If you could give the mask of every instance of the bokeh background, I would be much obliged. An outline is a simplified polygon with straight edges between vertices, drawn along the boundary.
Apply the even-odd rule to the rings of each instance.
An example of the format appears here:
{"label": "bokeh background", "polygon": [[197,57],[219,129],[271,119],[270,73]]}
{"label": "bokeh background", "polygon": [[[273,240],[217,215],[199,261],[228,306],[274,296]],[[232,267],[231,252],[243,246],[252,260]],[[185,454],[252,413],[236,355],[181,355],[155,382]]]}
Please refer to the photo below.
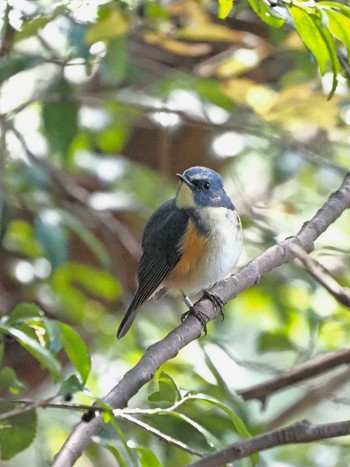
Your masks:
{"label": "bokeh background", "polygon": [[[89,403],[102,396],[138,361],[147,347],[174,329],[185,306],[179,301],[147,302],[128,336],[116,342],[116,330],[135,289],[142,230],[149,216],[161,203],[174,196],[177,186],[176,173],[195,165],[209,166],[222,174],[226,188],[243,220],[244,249],[238,268],[276,242],[296,232],[340,185],[345,172],[350,169],[350,96],[346,71],[338,74],[338,86],[332,98],[327,100],[334,76],[331,70],[320,76],[316,60],[303,43],[281,5],[275,7],[276,15],[263,22],[245,0],[237,3],[225,22],[217,19],[216,1],[138,2],[13,0],[1,4],[0,93],[0,309],[6,314],[21,302],[35,303],[49,318],[69,324],[85,340],[93,365],[85,388],[73,396],[76,403]],[[161,369],[184,391],[196,391],[218,399],[233,410],[253,435],[302,418],[318,423],[342,420],[349,411],[349,371],[343,367],[272,396],[263,408],[258,402],[243,402],[235,391],[267,379],[323,353],[349,346],[350,314],[296,260],[272,272],[225,307],[225,321],[216,320],[208,325],[208,336],[191,344]],[[185,465],[195,458],[126,422],[119,422],[128,445],[113,426],[96,438],[76,465],[128,465]],[[198,424],[170,416],[144,417],[146,422],[200,450],[208,451],[240,439],[226,413],[204,401],[183,406],[182,412]],[[16,372],[7,397],[42,399],[56,394],[65,378],[76,371],[63,351],[53,350],[62,365],[59,382],[53,382],[48,371],[14,339],[2,339],[2,365]],[[38,414],[36,438],[30,447],[3,465],[47,465],[81,416],[81,412],[43,408]],[[349,439],[343,439],[297,447],[281,447],[261,454],[257,465],[276,467],[288,466],[339,467],[348,465]],[[350,220],[347,212],[318,240],[311,256],[325,266],[342,286],[349,288]],[[147,399],[159,388],[156,377],[130,402],[132,407],[155,407],[159,398]],[[248,459],[236,465],[252,465]],[[260,1],[263,16],[267,6]],[[338,388],[331,383],[339,376]]]}

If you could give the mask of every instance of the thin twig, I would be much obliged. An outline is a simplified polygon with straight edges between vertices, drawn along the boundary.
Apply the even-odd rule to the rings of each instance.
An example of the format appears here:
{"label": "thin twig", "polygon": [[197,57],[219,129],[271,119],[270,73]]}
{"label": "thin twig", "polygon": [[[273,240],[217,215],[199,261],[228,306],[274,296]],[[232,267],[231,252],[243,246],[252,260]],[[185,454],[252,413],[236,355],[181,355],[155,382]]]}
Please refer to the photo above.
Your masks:
{"label": "thin twig", "polygon": [[156,436],[160,439],[166,441],[166,442],[175,446],[180,449],[189,453],[193,455],[201,457],[205,455],[205,453],[196,450],[191,448],[184,443],[169,436],[144,422],[141,421],[122,411],[117,410],[119,411],[115,411],[117,416],[122,419],[126,420],[140,427],[150,433]]}
{"label": "thin twig", "polygon": [[[29,400],[20,400],[16,399],[11,401],[12,403],[24,405],[23,407],[20,407],[9,410],[0,414],[0,420],[7,419],[35,409],[42,408],[46,409],[47,408],[61,409],[72,410],[84,411],[91,410],[91,405],[83,404],[77,404],[58,402],[54,402],[53,400],[56,396],[50,398],[42,400],[37,401]],[[106,410],[105,408],[94,406],[94,411],[102,412]],[[8,402],[8,399],[5,400]]]}
{"label": "thin twig", "polygon": [[159,409],[160,408],[152,409],[143,409],[137,408],[131,409],[127,408],[121,409],[115,409],[113,412],[114,415],[119,415],[120,411],[126,414],[139,415],[154,415],[167,413],[172,412],[180,406],[189,400],[203,400],[196,395],[190,395],[185,396],[181,399],[170,406],[165,408]]}
{"label": "thin twig", "polygon": [[297,245],[293,245],[292,247],[296,256],[300,259],[306,270],[341,304],[346,307],[350,309],[350,290],[340,286],[336,280],[331,276],[329,271],[326,268],[313,258],[310,257],[301,247]]}
{"label": "thin twig", "polygon": [[336,437],[350,435],[350,420],[345,421],[332,423],[313,425],[306,421],[299,422],[284,428],[279,429],[242,441],[233,444],[227,448],[218,451],[190,464],[189,467],[218,467],[232,461],[242,459],[250,456],[255,453],[274,447],[283,445],[305,443]]}
{"label": "thin twig", "polygon": [[281,375],[263,383],[244,389],[238,390],[237,392],[245,401],[254,399],[262,401],[264,403],[267,397],[280,390],[295,384],[299,382],[325,372],[332,370],[337,366],[344,364],[348,364],[350,361],[350,349],[344,349],[318,357],[295,367]]}
{"label": "thin twig", "polygon": [[300,413],[304,413],[307,409],[314,406],[319,402],[325,399],[332,392],[349,382],[350,376],[350,370],[348,367],[346,370],[336,375],[329,378],[325,381],[323,380],[317,384],[313,385],[304,396],[288,407],[267,424],[267,429],[275,429],[283,424],[292,417],[295,419]]}

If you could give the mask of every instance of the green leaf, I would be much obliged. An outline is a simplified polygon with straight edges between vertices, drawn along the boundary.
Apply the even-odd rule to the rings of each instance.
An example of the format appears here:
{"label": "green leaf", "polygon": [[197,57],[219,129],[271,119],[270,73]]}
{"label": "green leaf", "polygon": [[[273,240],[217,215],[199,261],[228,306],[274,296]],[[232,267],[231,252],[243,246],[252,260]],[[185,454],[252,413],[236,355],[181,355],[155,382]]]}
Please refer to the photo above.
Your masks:
{"label": "green leaf", "polygon": [[162,467],[164,464],[160,462],[153,451],[149,448],[142,446],[137,446],[136,450],[139,456],[140,464],[141,466],[154,467]]}
{"label": "green leaf", "polygon": [[0,331],[6,334],[8,334],[15,338],[22,347],[23,347],[37,359],[40,363],[42,367],[48,369],[54,381],[58,381],[60,377],[61,367],[60,363],[50,351],[41,345],[40,345],[38,341],[29,335],[33,331],[27,326],[29,332],[24,332],[25,326],[21,330],[11,326],[7,326],[3,324],[0,324]]}
{"label": "green leaf", "polygon": [[64,323],[58,322],[57,325],[61,331],[61,342],[66,353],[70,360],[77,370],[82,378],[83,384],[85,384],[90,372],[91,367],[91,363],[89,354],[86,346],[83,340],[71,327]]}
{"label": "green leaf", "polygon": [[316,15],[309,12],[304,8],[292,4],[289,8],[292,17],[297,31],[301,39],[314,55],[318,63],[321,75],[324,75],[326,69],[326,65],[329,58],[328,50],[323,37],[320,31],[319,20]]}
{"label": "green leaf", "polygon": [[188,416],[178,412],[167,412],[168,414],[177,418],[184,421],[190,425],[202,435],[206,441],[208,445],[212,448],[218,448],[222,445],[218,438],[213,435],[210,431],[205,428],[200,424],[189,417]]}
{"label": "green leaf", "polygon": [[322,1],[317,2],[317,7],[330,7],[333,9],[337,9],[343,12],[344,15],[350,16],[350,7],[345,5],[338,2],[332,1],[326,1],[320,0]]}
{"label": "green leaf", "polygon": [[230,112],[231,112],[234,107],[232,100],[227,97],[220,88],[217,83],[212,80],[208,79],[198,79],[192,83],[193,85],[191,91],[195,90],[199,95],[202,98],[206,99],[210,102]]}
{"label": "green leaf", "polygon": [[71,16],[69,22],[67,33],[67,38],[70,50],[74,50],[77,56],[81,57],[87,61],[85,66],[89,67],[88,60],[90,56],[90,51],[89,53],[90,46],[86,43],[85,38],[86,33],[88,29],[89,25],[75,21]]}
{"label": "green leaf", "polygon": [[5,367],[1,369],[0,374],[0,390],[10,390],[12,393],[17,394],[26,388],[26,386],[21,383],[17,378],[15,371],[11,368],[9,367]]}
{"label": "green leaf", "polygon": [[15,306],[8,316],[5,316],[7,325],[14,325],[22,323],[27,321],[27,320],[43,316],[43,312],[37,305],[30,303],[22,303]]}
{"label": "green leaf", "polygon": [[338,57],[333,38],[327,28],[319,28],[322,35],[329,53],[329,57],[333,74],[333,78],[332,87],[327,98],[330,99],[334,93],[337,86],[338,82],[337,76],[341,68]]}
{"label": "green leaf", "polygon": [[150,395],[147,399],[153,402],[168,402],[173,403],[177,401],[181,398],[180,391],[174,380],[170,376],[163,372],[161,372],[158,379],[159,390]]}
{"label": "green leaf", "polygon": [[311,10],[308,7],[304,8],[300,6],[291,5],[289,9],[297,31],[303,42],[308,47],[315,57],[319,66],[321,75],[324,75],[327,63],[329,60],[333,74],[333,83],[328,98],[332,96],[338,84],[337,75],[341,69],[332,35],[327,28],[323,26],[321,19],[324,18],[324,10],[318,9]]}
{"label": "green leaf", "polygon": [[1,83],[18,73],[25,70],[29,70],[32,68],[45,62],[44,58],[35,56],[31,57],[12,56],[0,57],[0,83]]}
{"label": "green leaf", "polygon": [[66,232],[61,223],[59,214],[53,210],[45,211],[39,214],[35,218],[35,231],[37,240],[46,257],[51,262],[53,269],[66,262],[68,257],[68,241]]}
{"label": "green leaf", "polygon": [[118,449],[113,446],[113,445],[108,444],[104,445],[104,446],[113,456],[117,462],[119,467],[127,467],[128,465],[124,460]]}
{"label": "green leaf", "polygon": [[329,21],[328,26],[332,34],[338,38],[345,45],[348,50],[348,60],[350,64],[350,18],[338,12],[331,9],[326,9],[325,12],[328,17]]}
{"label": "green leaf", "polygon": [[82,292],[82,288],[103,299],[113,301],[120,293],[120,287],[115,278],[111,275],[105,272],[80,263],[67,263],[58,267],[54,272],[51,279],[54,291],[57,295],[64,306],[63,312],[67,313],[72,320],[80,321],[83,317],[89,304],[89,298]]}
{"label": "green leaf", "polygon": [[17,41],[25,39],[32,36],[38,32],[38,31],[44,27],[50,22],[65,12],[66,6],[64,5],[58,5],[49,15],[43,15],[24,21],[20,31],[16,33],[14,38],[16,42]]}
{"label": "green leaf", "polygon": [[248,0],[251,7],[258,17],[263,21],[270,26],[277,28],[281,27],[285,22],[286,20],[276,15],[276,13],[273,9],[269,8],[263,0]]}
{"label": "green leaf", "polygon": [[[116,418],[112,417],[111,421],[110,419],[110,424],[114,429],[118,437],[122,443],[131,459],[133,460],[133,464],[136,464],[136,461],[134,451],[130,448],[128,444],[128,440],[125,435],[123,431],[119,426],[119,425],[116,420]],[[126,465],[131,465],[130,462]]]}
{"label": "green leaf", "polygon": [[260,353],[283,351],[295,350],[293,344],[284,334],[280,333],[262,332],[259,337],[257,343],[257,348]]}
{"label": "green leaf", "polygon": [[84,390],[84,386],[79,378],[74,374],[72,374],[63,382],[58,393],[64,395],[69,394],[73,394],[77,392],[80,392]]}
{"label": "green leaf", "polygon": [[[6,233],[8,227],[10,223],[11,216],[10,212],[11,212],[10,204],[6,198],[3,193],[1,193],[0,198],[0,252],[1,254],[3,239]],[[0,73],[1,75],[1,70]]]}
{"label": "green leaf", "polygon": [[37,242],[32,226],[26,222],[21,220],[14,220],[10,222],[4,241],[4,243],[6,248],[11,251],[15,251],[23,254],[31,258],[36,258],[43,254]]}
{"label": "green leaf", "polygon": [[123,82],[126,78],[128,73],[129,67],[129,61],[127,49],[127,38],[125,35],[110,41],[107,46],[106,54],[102,62],[100,71],[103,81],[107,84],[114,85],[118,85]]}
{"label": "green leaf", "polygon": [[96,136],[96,142],[98,146],[103,152],[108,153],[116,153],[122,150],[127,140],[130,133],[130,129],[125,121],[119,120],[114,123],[106,128],[97,135]]}
{"label": "green leaf", "polygon": [[[9,460],[20,452],[27,448],[34,440],[37,428],[37,418],[35,410],[31,410],[18,415],[0,420],[0,459],[5,460]],[[18,407],[18,405],[4,401],[0,401],[0,413],[4,413]]]}
{"label": "green leaf", "polygon": [[57,321],[44,317],[42,318],[33,320],[33,325],[30,321],[26,323],[30,326],[32,325],[34,326],[42,326],[44,332],[44,336],[46,344],[48,350],[54,354],[56,354],[62,349],[61,336],[61,331],[57,325]]}
{"label": "green leaf", "polygon": [[225,412],[228,416],[232,422],[237,432],[241,438],[246,439],[251,437],[250,433],[242,419],[231,409],[228,406],[214,398],[213,397],[201,394],[196,394],[191,397],[196,399],[208,402],[216,406]]}
{"label": "green leaf", "polygon": [[42,113],[44,125],[44,129],[53,155],[59,156],[59,160],[62,161],[66,159],[68,155],[70,146],[78,131],[78,115],[79,107],[77,101],[72,97],[73,90],[69,83],[63,79],[58,79],[48,90],[48,97],[42,108]]}
{"label": "green leaf", "polygon": [[101,414],[102,419],[104,424],[106,424],[110,423],[113,418],[113,414],[112,413],[107,411],[103,411]]}
{"label": "green leaf", "polygon": [[333,39],[327,28],[323,27],[319,16],[309,10],[292,4],[289,9],[297,31],[303,42],[308,47],[315,57],[319,66],[321,75],[325,74],[327,62],[330,61],[331,66],[333,73],[333,82],[329,97],[332,95],[337,85],[337,74],[340,70],[340,66]]}
{"label": "green leaf", "polygon": [[126,34],[128,30],[128,22],[124,14],[120,11],[116,9],[112,9],[110,13],[98,22],[89,28],[85,36],[87,43],[92,44],[95,42],[100,41],[108,40],[119,37]]}
{"label": "green leaf", "polygon": [[232,9],[234,0],[218,0],[219,4],[218,17],[220,19],[225,19],[228,15],[231,10]]}
{"label": "green leaf", "polygon": [[154,2],[149,2],[145,3],[145,8],[147,17],[150,17],[159,20],[170,20],[170,16],[165,6]]}
{"label": "green leaf", "polygon": [[101,265],[109,269],[111,265],[111,258],[103,244],[79,219],[73,216],[69,213],[65,211],[61,211],[60,214],[62,218],[63,223],[77,235],[81,238],[84,243],[88,246],[95,255],[98,260],[100,261]]}

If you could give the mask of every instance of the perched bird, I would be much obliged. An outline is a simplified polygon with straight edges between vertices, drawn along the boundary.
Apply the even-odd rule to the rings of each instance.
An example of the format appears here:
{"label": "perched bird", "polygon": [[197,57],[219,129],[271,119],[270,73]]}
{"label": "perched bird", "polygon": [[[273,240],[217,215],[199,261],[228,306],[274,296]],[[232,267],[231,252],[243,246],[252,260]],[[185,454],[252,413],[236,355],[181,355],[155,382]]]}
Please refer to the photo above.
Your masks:
{"label": "perched bird", "polygon": [[117,337],[121,338],[127,333],[136,316],[137,311],[146,300],[153,296],[158,299],[166,293],[181,295],[189,308],[193,311],[193,305],[188,297],[201,291],[208,293],[207,289],[226,277],[231,273],[239,258],[242,246],[242,230],[239,216],[232,202],[224,190],[222,179],[218,173],[206,167],[192,167],[178,175],[180,183],[176,196],[159,207],[150,218],[145,227],[142,240],[143,251],[138,270],[138,288],[119,327]]}

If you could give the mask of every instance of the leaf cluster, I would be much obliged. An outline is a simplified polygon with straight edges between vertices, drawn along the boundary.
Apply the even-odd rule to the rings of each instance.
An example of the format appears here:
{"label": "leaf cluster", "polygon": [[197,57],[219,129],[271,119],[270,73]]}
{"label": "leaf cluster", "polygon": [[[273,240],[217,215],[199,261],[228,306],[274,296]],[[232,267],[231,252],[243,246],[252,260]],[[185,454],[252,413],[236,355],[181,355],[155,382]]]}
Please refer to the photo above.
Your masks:
{"label": "leaf cluster", "polygon": [[[15,2],[3,9],[0,48],[0,303],[0,368],[1,416],[0,459],[35,463],[37,450],[51,461],[80,417],[102,416],[105,428],[84,453],[89,463],[175,467],[297,417],[336,419],[340,404],[349,405],[343,383],[320,398],[312,397],[319,386],[328,385],[340,369],[309,384],[304,383],[266,399],[265,412],[253,402],[245,402],[235,393],[321,354],[348,346],[350,329],[348,311],[300,262],[291,263],[272,273],[225,307],[225,322],[210,323],[208,337],[188,347],[133,398],[130,409],[113,411],[101,398],[139,360],[145,349],[179,324],[179,302],[146,303],[129,337],[117,343],[115,339],[117,324],[133,291],[143,225],[153,210],[176,193],[174,174],[194,165],[207,165],[219,170],[244,224],[244,249],[240,267],[280,239],[292,234],[319,208],[350,167],[349,133],[350,111],[348,90],[350,10],[348,5],[330,1],[310,2],[220,1],[215,3],[191,0],[169,5],[162,2],[105,2],[88,12],[74,2]],[[345,214],[317,243],[312,256],[343,289],[349,288],[349,221]],[[349,443],[345,441],[297,450],[284,447],[259,455],[270,466],[280,462],[317,467],[325,452],[340,461]],[[236,465],[254,465],[258,458],[254,456]]]}

